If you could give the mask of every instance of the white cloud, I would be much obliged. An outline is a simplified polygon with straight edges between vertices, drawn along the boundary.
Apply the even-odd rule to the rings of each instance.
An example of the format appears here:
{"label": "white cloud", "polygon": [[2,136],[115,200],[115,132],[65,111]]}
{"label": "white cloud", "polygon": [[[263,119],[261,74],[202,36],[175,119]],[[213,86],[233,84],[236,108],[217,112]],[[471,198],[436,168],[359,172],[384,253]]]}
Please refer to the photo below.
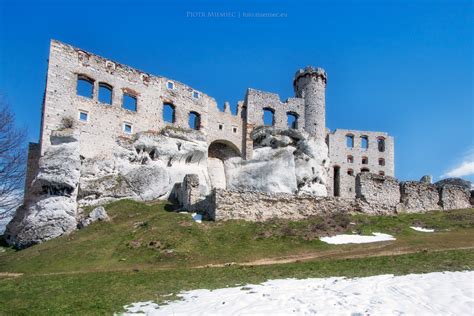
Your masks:
{"label": "white cloud", "polygon": [[474,149],[472,149],[468,151],[468,152],[460,163],[455,166],[441,176],[442,178],[449,177],[464,177],[474,175]]}

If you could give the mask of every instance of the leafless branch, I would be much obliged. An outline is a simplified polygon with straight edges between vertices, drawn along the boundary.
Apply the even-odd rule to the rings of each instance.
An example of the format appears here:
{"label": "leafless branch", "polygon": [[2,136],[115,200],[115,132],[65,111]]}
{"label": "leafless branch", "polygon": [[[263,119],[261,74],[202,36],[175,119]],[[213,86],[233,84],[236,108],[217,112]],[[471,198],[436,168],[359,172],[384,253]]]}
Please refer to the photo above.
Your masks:
{"label": "leafless branch", "polygon": [[25,146],[26,138],[26,130],[15,127],[15,117],[5,100],[0,97],[0,219],[11,215],[12,211],[21,204],[21,197],[23,189],[26,166],[26,150]]}

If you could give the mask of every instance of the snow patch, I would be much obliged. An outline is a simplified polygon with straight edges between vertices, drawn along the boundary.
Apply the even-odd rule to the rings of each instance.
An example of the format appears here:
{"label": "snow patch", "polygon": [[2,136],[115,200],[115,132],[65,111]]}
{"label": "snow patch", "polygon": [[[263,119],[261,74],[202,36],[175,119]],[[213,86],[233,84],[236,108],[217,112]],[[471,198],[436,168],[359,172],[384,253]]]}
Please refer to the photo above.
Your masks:
{"label": "snow patch", "polygon": [[424,274],[413,274],[402,276],[384,275],[369,277],[349,279],[341,277],[304,279],[300,280],[293,279],[271,280],[258,285],[251,285],[213,290],[202,289],[184,292],[178,295],[184,300],[171,302],[167,305],[160,306],[152,302],[135,303],[127,306],[125,315],[143,314],[150,315],[269,315],[287,315],[291,314],[304,315],[427,315],[471,315],[474,304],[474,270],[463,272],[440,272]]}
{"label": "snow patch", "polygon": [[422,228],[423,227],[410,226],[410,228],[416,231],[423,232],[433,232],[436,230],[432,229]]}
{"label": "snow patch", "polygon": [[378,233],[373,233],[373,236],[355,235],[345,234],[337,235],[329,237],[321,237],[320,240],[329,244],[357,244],[377,242],[386,241],[396,240],[395,237],[388,234]]}
{"label": "snow patch", "polygon": [[198,223],[202,223],[202,216],[201,214],[193,213],[192,212],[192,217],[194,221]]}

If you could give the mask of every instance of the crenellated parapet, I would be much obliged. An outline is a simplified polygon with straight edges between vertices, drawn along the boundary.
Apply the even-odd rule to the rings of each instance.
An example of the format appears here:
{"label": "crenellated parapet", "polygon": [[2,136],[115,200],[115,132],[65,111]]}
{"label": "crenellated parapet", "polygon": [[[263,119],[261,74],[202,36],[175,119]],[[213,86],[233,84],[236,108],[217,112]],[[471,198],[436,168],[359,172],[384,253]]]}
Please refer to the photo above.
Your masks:
{"label": "crenellated parapet", "polygon": [[306,67],[298,70],[295,74],[293,84],[295,91],[296,96],[298,97],[302,97],[304,96],[298,95],[300,89],[297,86],[298,81],[302,78],[308,77],[313,78],[317,80],[321,80],[325,85],[327,81],[327,74],[324,69],[319,67],[308,66]]}

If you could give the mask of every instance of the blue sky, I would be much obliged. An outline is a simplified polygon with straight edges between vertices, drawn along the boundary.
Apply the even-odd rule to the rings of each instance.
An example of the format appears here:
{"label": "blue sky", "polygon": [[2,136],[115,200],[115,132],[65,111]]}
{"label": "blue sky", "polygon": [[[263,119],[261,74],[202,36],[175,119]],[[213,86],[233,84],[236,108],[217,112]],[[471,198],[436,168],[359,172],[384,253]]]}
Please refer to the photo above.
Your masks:
{"label": "blue sky", "polygon": [[[307,65],[323,66],[328,74],[327,97],[327,124],[330,129],[341,128],[386,131],[396,138],[396,176],[403,180],[418,179],[425,174],[432,174],[436,180],[443,174],[460,175],[474,182],[474,133],[473,50],[474,10],[472,1],[202,1],[20,1],[0,0],[0,91],[15,110],[19,124],[28,126],[30,141],[38,141],[41,103],[45,82],[49,40],[53,38],[143,70],[183,82],[216,98],[221,106],[226,100],[234,104],[243,97],[248,87],[279,93],[282,99],[293,96],[292,79],[296,70]],[[243,17],[251,13],[277,13],[280,17]],[[221,14],[226,12],[231,17],[200,17],[198,12]]]}

